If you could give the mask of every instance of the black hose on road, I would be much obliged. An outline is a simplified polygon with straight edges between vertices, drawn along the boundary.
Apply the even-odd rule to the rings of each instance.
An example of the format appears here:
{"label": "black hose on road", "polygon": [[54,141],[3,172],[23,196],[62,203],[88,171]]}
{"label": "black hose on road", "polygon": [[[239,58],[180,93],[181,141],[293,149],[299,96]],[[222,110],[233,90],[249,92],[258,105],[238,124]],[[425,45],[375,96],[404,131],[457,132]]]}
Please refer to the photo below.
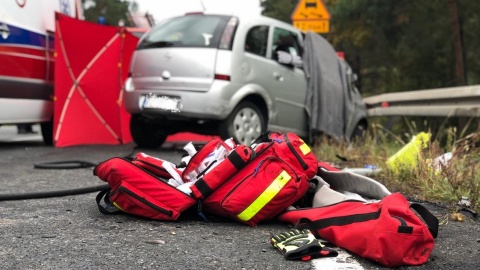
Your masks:
{"label": "black hose on road", "polygon": [[[46,191],[23,193],[4,194],[0,194],[0,201],[17,200],[37,199],[76,195],[95,192],[104,190],[110,188],[108,184],[104,184],[102,185],[91,186],[80,188],[68,189],[62,190]],[[93,167],[97,165],[97,164],[91,162],[78,160],[68,160],[66,161],[48,162],[42,163],[38,163],[34,164],[34,168],[39,169],[75,169]]]}
{"label": "black hose on road", "polygon": [[70,189],[50,191],[40,192],[23,193],[5,194],[0,194],[0,201],[17,200],[37,199],[57,197],[75,195],[89,193],[100,191],[110,188],[109,184],[102,184],[104,185],[91,186],[82,188]]}

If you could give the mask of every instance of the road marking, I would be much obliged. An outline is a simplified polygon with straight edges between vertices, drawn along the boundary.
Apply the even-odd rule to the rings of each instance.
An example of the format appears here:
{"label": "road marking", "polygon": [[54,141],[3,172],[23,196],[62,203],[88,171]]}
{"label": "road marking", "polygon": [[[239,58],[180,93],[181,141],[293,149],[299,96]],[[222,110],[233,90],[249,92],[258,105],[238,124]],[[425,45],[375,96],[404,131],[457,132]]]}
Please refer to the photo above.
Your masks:
{"label": "road marking", "polygon": [[338,252],[338,257],[330,257],[315,259],[312,260],[312,268],[316,270],[341,270],[345,269],[352,270],[363,270],[364,268],[351,255],[344,250],[339,248],[335,248]]}

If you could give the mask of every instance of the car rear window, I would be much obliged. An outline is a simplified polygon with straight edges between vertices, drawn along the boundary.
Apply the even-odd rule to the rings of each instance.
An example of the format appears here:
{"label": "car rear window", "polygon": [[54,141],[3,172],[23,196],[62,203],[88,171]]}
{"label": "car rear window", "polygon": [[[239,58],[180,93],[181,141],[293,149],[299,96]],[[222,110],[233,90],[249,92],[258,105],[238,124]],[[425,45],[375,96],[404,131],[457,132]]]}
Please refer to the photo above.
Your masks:
{"label": "car rear window", "polygon": [[171,19],[159,26],[151,30],[146,35],[139,45],[137,49],[157,48],[166,47],[194,47],[217,48],[219,44],[221,36],[230,17],[229,16],[211,15],[202,15],[188,15]]}

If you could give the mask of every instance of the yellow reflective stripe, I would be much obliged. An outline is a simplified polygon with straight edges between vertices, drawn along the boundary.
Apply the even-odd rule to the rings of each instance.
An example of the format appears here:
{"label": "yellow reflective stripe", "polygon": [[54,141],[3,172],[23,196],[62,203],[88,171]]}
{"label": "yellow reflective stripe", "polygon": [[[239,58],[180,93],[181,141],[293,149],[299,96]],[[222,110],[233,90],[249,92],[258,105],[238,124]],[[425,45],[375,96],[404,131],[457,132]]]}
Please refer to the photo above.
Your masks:
{"label": "yellow reflective stripe", "polygon": [[305,143],[303,144],[299,147],[303,154],[306,155],[311,152],[311,150],[309,146]]}
{"label": "yellow reflective stripe", "polygon": [[112,204],[120,210],[124,212],[125,212],[116,202],[112,202],[114,203]]}
{"label": "yellow reflective stripe", "polygon": [[242,212],[236,217],[243,221],[248,221],[253,217],[266,205],[272,200],[288,182],[292,178],[284,169],[275,179],[262,193],[259,197]]}

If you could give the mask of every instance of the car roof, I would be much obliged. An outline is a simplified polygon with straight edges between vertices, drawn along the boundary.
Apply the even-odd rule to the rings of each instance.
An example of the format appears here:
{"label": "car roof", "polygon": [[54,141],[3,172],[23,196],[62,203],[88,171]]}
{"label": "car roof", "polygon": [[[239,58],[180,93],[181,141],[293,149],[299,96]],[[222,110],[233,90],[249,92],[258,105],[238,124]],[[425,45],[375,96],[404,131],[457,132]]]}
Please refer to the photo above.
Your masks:
{"label": "car roof", "polygon": [[293,27],[293,25],[287,23],[273,18],[258,14],[248,14],[244,13],[240,14],[230,13],[206,12],[193,12],[191,13],[187,13],[182,16],[196,15],[217,15],[237,17],[239,19],[240,23],[240,24],[244,24],[245,22],[258,24],[259,23],[263,23],[271,25],[275,25],[281,27],[292,29],[293,28],[297,30],[298,32],[302,32],[301,31]]}

